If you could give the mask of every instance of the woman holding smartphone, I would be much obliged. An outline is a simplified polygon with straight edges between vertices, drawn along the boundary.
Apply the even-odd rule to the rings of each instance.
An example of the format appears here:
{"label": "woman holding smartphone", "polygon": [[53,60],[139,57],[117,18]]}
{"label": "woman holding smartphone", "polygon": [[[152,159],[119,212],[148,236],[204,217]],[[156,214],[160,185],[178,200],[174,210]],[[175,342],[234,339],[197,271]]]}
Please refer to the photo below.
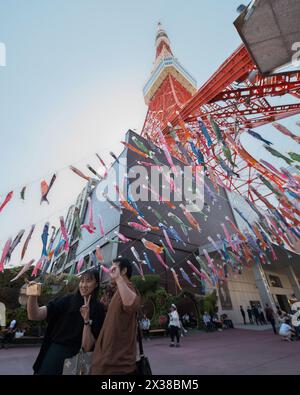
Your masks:
{"label": "woman holding smartphone", "polygon": [[[91,270],[82,274],[77,292],[50,301],[47,306],[39,306],[37,300],[38,296],[28,296],[27,309],[28,319],[38,321],[47,320],[48,324],[44,340],[37,358],[33,366],[34,374],[39,375],[61,375],[63,371],[64,362],[66,358],[70,358],[77,354],[82,346],[84,350],[90,350],[99,334],[105,317],[105,313],[103,305],[98,301],[99,281],[99,272],[96,270]],[[29,287],[37,283],[31,282]]]}

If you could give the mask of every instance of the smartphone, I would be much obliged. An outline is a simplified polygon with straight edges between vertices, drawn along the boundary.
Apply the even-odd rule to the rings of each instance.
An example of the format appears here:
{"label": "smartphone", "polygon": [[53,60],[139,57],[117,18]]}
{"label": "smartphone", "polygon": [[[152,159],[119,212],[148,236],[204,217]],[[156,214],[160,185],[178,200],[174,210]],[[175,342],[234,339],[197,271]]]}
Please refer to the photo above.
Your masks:
{"label": "smartphone", "polygon": [[42,288],[42,284],[40,283],[35,283],[37,284],[28,285],[26,288],[26,296],[40,296],[41,294]]}

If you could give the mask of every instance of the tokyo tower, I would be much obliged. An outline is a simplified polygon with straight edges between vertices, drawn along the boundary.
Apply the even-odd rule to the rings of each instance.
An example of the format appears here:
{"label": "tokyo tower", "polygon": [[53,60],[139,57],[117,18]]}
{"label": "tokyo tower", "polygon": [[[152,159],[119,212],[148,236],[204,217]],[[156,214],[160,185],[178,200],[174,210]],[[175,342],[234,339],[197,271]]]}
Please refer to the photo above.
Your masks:
{"label": "tokyo tower", "polygon": [[[154,66],[150,77],[144,88],[144,96],[148,109],[142,132],[143,136],[159,144],[158,127],[163,132],[173,155],[181,159],[180,154],[176,149],[176,145],[170,134],[171,129],[175,130],[182,144],[189,151],[189,140],[193,140],[203,155],[205,164],[211,177],[213,173],[227,190],[233,191],[246,197],[252,202],[265,209],[268,204],[266,199],[270,196],[276,198],[273,192],[266,189],[264,184],[257,175],[262,175],[273,182],[283,191],[284,180],[250,155],[242,145],[240,139],[241,134],[248,129],[252,129],[300,113],[300,103],[272,105],[269,98],[280,97],[288,103],[289,97],[300,99],[300,72],[287,72],[268,77],[262,76],[258,70],[245,46],[241,45],[219,68],[204,85],[197,90],[195,80],[174,56],[167,33],[159,22],[156,37],[156,54]],[[202,126],[206,128],[212,143],[209,149],[201,131]],[[230,149],[230,162],[225,151],[224,147]],[[214,128],[220,132],[218,141]]]}

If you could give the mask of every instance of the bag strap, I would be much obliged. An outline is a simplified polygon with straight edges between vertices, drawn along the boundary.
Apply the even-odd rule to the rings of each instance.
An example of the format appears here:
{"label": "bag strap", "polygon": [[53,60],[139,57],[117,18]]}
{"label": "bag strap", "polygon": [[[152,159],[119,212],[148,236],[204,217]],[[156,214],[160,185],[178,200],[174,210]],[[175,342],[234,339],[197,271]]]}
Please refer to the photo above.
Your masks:
{"label": "bag strap", "polygon": [[80,368],[80,362],[81,364],[80,358],[82,354],[83,350],[81,346],[79,353],[76,356],[75,370],[75,374],[77,375]]}
{"label": "bag strap", "polygon": [[138,315],[136,315],[137,323],[137,336],[139,345],[139,349],[140,357],[143,357],[144,355],[143,345],[142,340],[141,331],[138,318]]}

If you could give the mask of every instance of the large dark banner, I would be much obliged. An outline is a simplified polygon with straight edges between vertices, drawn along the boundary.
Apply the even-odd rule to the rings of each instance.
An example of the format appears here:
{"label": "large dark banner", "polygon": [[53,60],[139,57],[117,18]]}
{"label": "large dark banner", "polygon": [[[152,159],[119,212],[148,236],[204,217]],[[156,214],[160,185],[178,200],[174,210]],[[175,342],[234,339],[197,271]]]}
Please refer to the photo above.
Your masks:
{"label": "large dark banner", "polygon": [[219,288],[218,291],[221,305],[223,310],[231,310],[233,309],[232,302],[227,282],[220,282]]}

